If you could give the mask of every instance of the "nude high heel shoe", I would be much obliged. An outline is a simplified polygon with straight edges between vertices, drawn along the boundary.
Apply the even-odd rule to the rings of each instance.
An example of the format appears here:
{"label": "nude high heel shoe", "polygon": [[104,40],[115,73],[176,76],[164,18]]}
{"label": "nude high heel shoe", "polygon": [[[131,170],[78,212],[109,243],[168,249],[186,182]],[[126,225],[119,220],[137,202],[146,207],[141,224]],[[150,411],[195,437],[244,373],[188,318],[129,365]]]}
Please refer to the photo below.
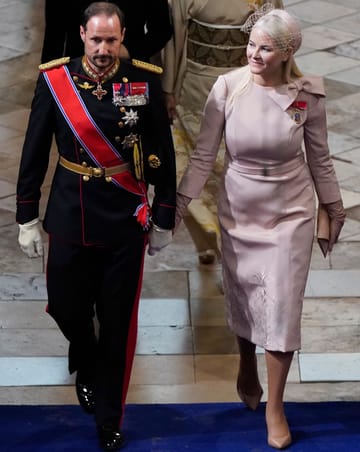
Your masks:
{"label": "nude high heel shoe", "polygon": [[237,380],[237,392],[240,399],[244,402],[247,407],[253,411],[254,411],[258,408],[263,394],[263,390],[259,382],[257,391],[253,394],[248,394],[243,392],[241,388],[239,380],[240,380],[240,373]]}
{"label": "nude high heel shoe", "polygon": [[283,449],[287,447],[291,444],[292,440],[291,434],[285,417],[283,422],[279,423],[275,423],[271,427],[267,421],[268,439],[268,445],[276,449]]}
{"label": "nude high heel shoe", "polygon": [[274,448],[279,449],[283,449],[287,447],[291,444],[292,440],[290,432],[287,435],[279,437],[271,437],[269,433],[268,438],[268,445]]}

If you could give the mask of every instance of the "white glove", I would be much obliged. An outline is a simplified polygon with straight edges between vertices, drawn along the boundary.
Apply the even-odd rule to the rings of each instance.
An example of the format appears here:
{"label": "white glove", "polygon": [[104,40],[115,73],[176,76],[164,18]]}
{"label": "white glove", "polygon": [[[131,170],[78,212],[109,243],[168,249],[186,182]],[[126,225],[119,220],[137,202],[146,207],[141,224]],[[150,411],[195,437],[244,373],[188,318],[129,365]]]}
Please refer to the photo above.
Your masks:
{"label": "white glove", "polygon": [[171,243],[172,239],[172,230],[163,229],[153,224],[150,230],[149,235],[149,243],[148,254],[152,256]]}
{"label": "white glove", "polygon": [[22,251],[30,258],[38,257],[43,255],[43,243],[40,230],[39,223],[39,217],[29,222],[23,224],[19,224],[19,229],[18,242]]}

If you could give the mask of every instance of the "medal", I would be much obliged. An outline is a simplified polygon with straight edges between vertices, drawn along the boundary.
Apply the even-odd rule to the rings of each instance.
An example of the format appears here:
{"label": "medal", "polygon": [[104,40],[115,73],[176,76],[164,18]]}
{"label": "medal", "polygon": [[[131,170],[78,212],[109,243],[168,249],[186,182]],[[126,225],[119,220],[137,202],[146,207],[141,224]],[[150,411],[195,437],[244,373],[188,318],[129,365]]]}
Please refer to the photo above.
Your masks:
{"label": "medal", "polygon": [[125,125],[128,125],[129,127],[133,127],[137,122],[139,118],[138,113],[138,112],[130,108],[130,111],[126,111],[124,116],[122,118],[124,121]]}
{"label": "medal", "polygon": [[123,106],[140,106],[145,105],[149,103],[149,90],[147,82],[126,82],[122,83],[113,83],[113,104],[118,107]]}
{"label": "medal", "polygon": [[92,94],[97,97],[98,100],[102,100],[103,96],[105,96],[107,94],[107,90],[103,89],[101,83],[98,82],[96,90],[94,90],[93,89]]}

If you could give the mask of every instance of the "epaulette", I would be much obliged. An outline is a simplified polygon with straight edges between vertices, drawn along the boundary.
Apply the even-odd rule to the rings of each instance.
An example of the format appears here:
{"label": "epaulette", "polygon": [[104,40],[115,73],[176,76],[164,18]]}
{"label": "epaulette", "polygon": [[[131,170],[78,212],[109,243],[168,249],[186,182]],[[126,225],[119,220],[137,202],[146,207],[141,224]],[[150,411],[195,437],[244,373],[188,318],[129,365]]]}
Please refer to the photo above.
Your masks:
{"label": "epaulette", "polygon": [[45,63],[39,65],[39,69],[40,71],[44,71],[57,67],[67,64],[70,60],[70,57],[60,57],[62,58],[55,59]]}
{"label": "epaulette", "polygon": [[163,69],[159,66],[143,61],[135,59],[132,59],[132,65],[136,67],[142,69],[159,74],[161,74],[163,73]]}

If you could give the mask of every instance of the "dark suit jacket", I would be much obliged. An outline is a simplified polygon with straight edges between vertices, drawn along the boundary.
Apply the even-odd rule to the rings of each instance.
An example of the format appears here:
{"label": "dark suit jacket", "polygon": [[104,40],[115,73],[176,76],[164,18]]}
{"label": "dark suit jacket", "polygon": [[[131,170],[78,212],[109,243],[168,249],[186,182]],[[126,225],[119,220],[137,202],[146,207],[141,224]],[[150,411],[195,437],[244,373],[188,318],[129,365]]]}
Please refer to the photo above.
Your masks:
{"label": "dark suit jacket", "polygon": [[[163,48],[172,35],[172,29],[168,4],[168,0],[114,0],[113,2],[124,12],[126,30],[124,44],[128,50],[131,57],[147,61]],[[82,13],[91,2],[87,0],[63,0],[59,3],[53,0],[47,0],[45,7],[45,31],[41,61],[46,62],[63,56],[76,57],[83,55],[83,46],[79,32]]]}
{"label": "dark suit jacket", "polygon": [[[123,143],[125,137],[132,133],[140,137],[143,144],[146,183],[154,185],[155,196],[152,206],[153,220],[158,226],[171,230],[174,225],[176,185],[175,156],[169,122],[163,98],[159,76],[149,71],[136,68],[127,61],[121,61],[119,70],[114,77],[102,85],[108,92],[101,101],[91,93],[97,84],[85,75],[80,57],[68,63],[68,68],[76,84],[82,98],[94,120],[125,161],[132,161],[132,149],[127,147]],[[118,238],[143,233],[142,228],[136,220],[134,213],[140,202],[140,197],[100,178],[92,178],[86,183],[81,176],[58,165],[53,180],[44,222],[45,231],[68,240],[80,243],[115,243]],[[54,100],[42,73],[38,80],[22,154],[17,189],[17,213],[16,218],[19,223],[25,223],[39,216],[40,189],[47,171],[52,138],[54,133],[59,154],[68,160],[77,163],[85,162],[90,166],[97,166],[83,150],[64,118]],[[113,104],[113,83],[127,81],[132,82],[147,82],[149,87],[149,101],[147,105],[126,107],[127,113],[131,109],[138,114],[139,120],[133,125],[126,124],[125,112]],[[150,168],[148,158],[152,154],[158,155],[161,163],[159,168]],[[88,82],[92,88],[83,89],[84,82]]]}

